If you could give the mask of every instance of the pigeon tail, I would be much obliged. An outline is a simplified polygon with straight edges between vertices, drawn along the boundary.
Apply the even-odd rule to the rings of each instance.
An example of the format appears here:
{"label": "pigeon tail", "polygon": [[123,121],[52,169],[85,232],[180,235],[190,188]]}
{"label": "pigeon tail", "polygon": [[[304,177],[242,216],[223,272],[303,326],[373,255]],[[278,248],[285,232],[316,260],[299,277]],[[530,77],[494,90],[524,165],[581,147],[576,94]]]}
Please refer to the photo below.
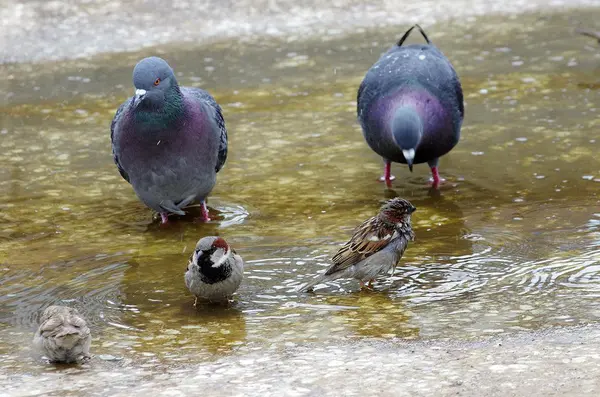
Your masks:
{"label": "pigeon tail", "polygon": [[420,31],[420,32],[424,39],[426,40],[427,44],[431,44],[431,43],[428,37],[422,28],[417,24],[416,24],[409,28],[398,42],[397,45],[398,47],[402,46],[404,42],[408,37],[415,27],[416,28]]}
{"label": "pigeon tail", "polygon": [[190,204],[195,200],[195,195],[192,195],[182,200],[176,205],[172,200],[166,200],[160,203],[160,207],[166,211],[172,213],[183,216],[185,215],[185,211],[182,210]]}

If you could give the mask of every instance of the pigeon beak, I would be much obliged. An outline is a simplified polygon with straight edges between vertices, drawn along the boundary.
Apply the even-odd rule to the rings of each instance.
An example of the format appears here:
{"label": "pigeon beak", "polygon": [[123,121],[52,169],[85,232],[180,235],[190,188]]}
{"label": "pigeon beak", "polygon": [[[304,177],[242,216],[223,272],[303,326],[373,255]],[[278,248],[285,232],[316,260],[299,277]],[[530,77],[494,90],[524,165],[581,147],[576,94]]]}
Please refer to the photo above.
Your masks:
{"label": "pigeon beak", "polygon": [[142,89],[136,89],[134,99],[134,107],[137,107],[142,102],[146,95],[146,90]]}
{"label": "pigeon beak", "polygon": [[415,150],[413,149],[408,149],[406,150],[402,150],[402,152],[408,165],[410,171],[412,172],[413,170],[413,163],[415,154]]}

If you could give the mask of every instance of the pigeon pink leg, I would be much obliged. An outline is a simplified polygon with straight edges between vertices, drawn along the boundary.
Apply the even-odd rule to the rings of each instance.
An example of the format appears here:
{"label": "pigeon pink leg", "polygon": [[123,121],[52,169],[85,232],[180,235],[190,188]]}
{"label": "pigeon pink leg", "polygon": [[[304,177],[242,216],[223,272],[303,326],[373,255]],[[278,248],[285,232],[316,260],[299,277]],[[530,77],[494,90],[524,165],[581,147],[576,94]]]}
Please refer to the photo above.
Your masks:
{"label": "pigeon pink leg", "polygon": [[440,178],[437,167],[431,167],[432,177],[432,179],[430,179],[431,184],[432,182],[432,187],[437,188],[438,188],[439,184],[446,181],[444,178]]}
{"label": "pigeon pink leg", "polygon": [[166,213],[160,213],[161,217],[161,224],[163,224],[163,225],[168,223],[168,214]]}
{"label": "pigeon pink leg", "polygon": [[202,204],[202,215],[201,220],[204,222],[208,222],[211,220],[210,218],[208,209],[205,201],[203,201]]}
{"label": "pigeon pink leg", "polygon": [[381,182],[385,182],[388,187],[391,187],[391,183],[394,179],[395,181],[395,176],[391,175],[391,161],[385,161],[384,174],[383,176],[379,178],[380,183]]}

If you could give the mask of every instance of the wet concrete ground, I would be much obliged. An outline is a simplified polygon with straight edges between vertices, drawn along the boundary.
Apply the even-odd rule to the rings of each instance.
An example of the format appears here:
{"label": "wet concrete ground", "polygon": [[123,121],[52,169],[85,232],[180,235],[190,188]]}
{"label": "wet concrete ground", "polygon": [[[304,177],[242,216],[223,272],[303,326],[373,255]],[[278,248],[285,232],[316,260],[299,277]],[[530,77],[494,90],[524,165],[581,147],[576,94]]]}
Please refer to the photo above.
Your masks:
{"label": "wet concrete ground", "polygon": [[[600,390],[600,329],[595,325],[526,333],[466,343],[430,341],[413,342],[391,341],[359,341],[336,344],[274,344],[268,347],[245,345],[233,354],[212,362],[195,365],[157,367],[150,362],[141,365],[125,360],[113,364],[96,357],[85,366],[57,369],[49,365],[44,372],[34,374],[0,372],[1,396],[22,396],[54,395],[69,396],[185,396],[201,394],[213,396],[380,396],[384,397],[415,396],[434,396],[495,397],[518,396],[570,397],[597,396]],[[84,375],[94,366],[94,377]]]}
{"label": "wet concrete ground", "polygon": [[131,51],[168,43],[189,43],[200,44],[234,39],[238,42],[256,42],[268,38],[278,37],[290,42],[298,41],[317,36],[324,38],[359,32],[364,28],[397,26],[403,24],[419,23],[426,27],[443,20],[462,25],[468,18],[496,13],[507,15],[532,11],[598,5],[597,0],[513,0],[500,2],[485,0],[454,0],[447,3],[433,0],[403,1],[388,0],[384,1],[341,0],[325,2],[318,0],[252,0],[230,1],[210,0],[199,2],[187,0],[176,0],[168,3],[158,0],[134,0],[128,1],[106,0],[30,0],[24,1],[0,0],[0,62],[41,62],[66,58],[86,58],[100,53]]}

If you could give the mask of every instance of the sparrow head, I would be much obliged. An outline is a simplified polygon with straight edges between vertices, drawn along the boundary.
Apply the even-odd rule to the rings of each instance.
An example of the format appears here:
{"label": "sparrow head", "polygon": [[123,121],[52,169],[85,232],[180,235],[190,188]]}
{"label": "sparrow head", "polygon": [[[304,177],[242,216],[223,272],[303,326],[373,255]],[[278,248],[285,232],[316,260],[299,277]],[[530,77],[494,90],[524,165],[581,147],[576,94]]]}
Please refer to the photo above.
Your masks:
{"label": "sparrow head", "polygon": [[214,236],[204,237],[198,241],[197,245],[191,259],[192,262],[201,268],[204,266],[209,265],[210,267],[217,268],[223,265],[232,255],[231,248],[223,238]]}
{"label": "sparrow head", "polygon": [[417,209],[408,201],[399,197],[387,201],[381,208],[379,215],[381,219],[388,223],[399,223],[406,224],[410,225],[411,214]]}

